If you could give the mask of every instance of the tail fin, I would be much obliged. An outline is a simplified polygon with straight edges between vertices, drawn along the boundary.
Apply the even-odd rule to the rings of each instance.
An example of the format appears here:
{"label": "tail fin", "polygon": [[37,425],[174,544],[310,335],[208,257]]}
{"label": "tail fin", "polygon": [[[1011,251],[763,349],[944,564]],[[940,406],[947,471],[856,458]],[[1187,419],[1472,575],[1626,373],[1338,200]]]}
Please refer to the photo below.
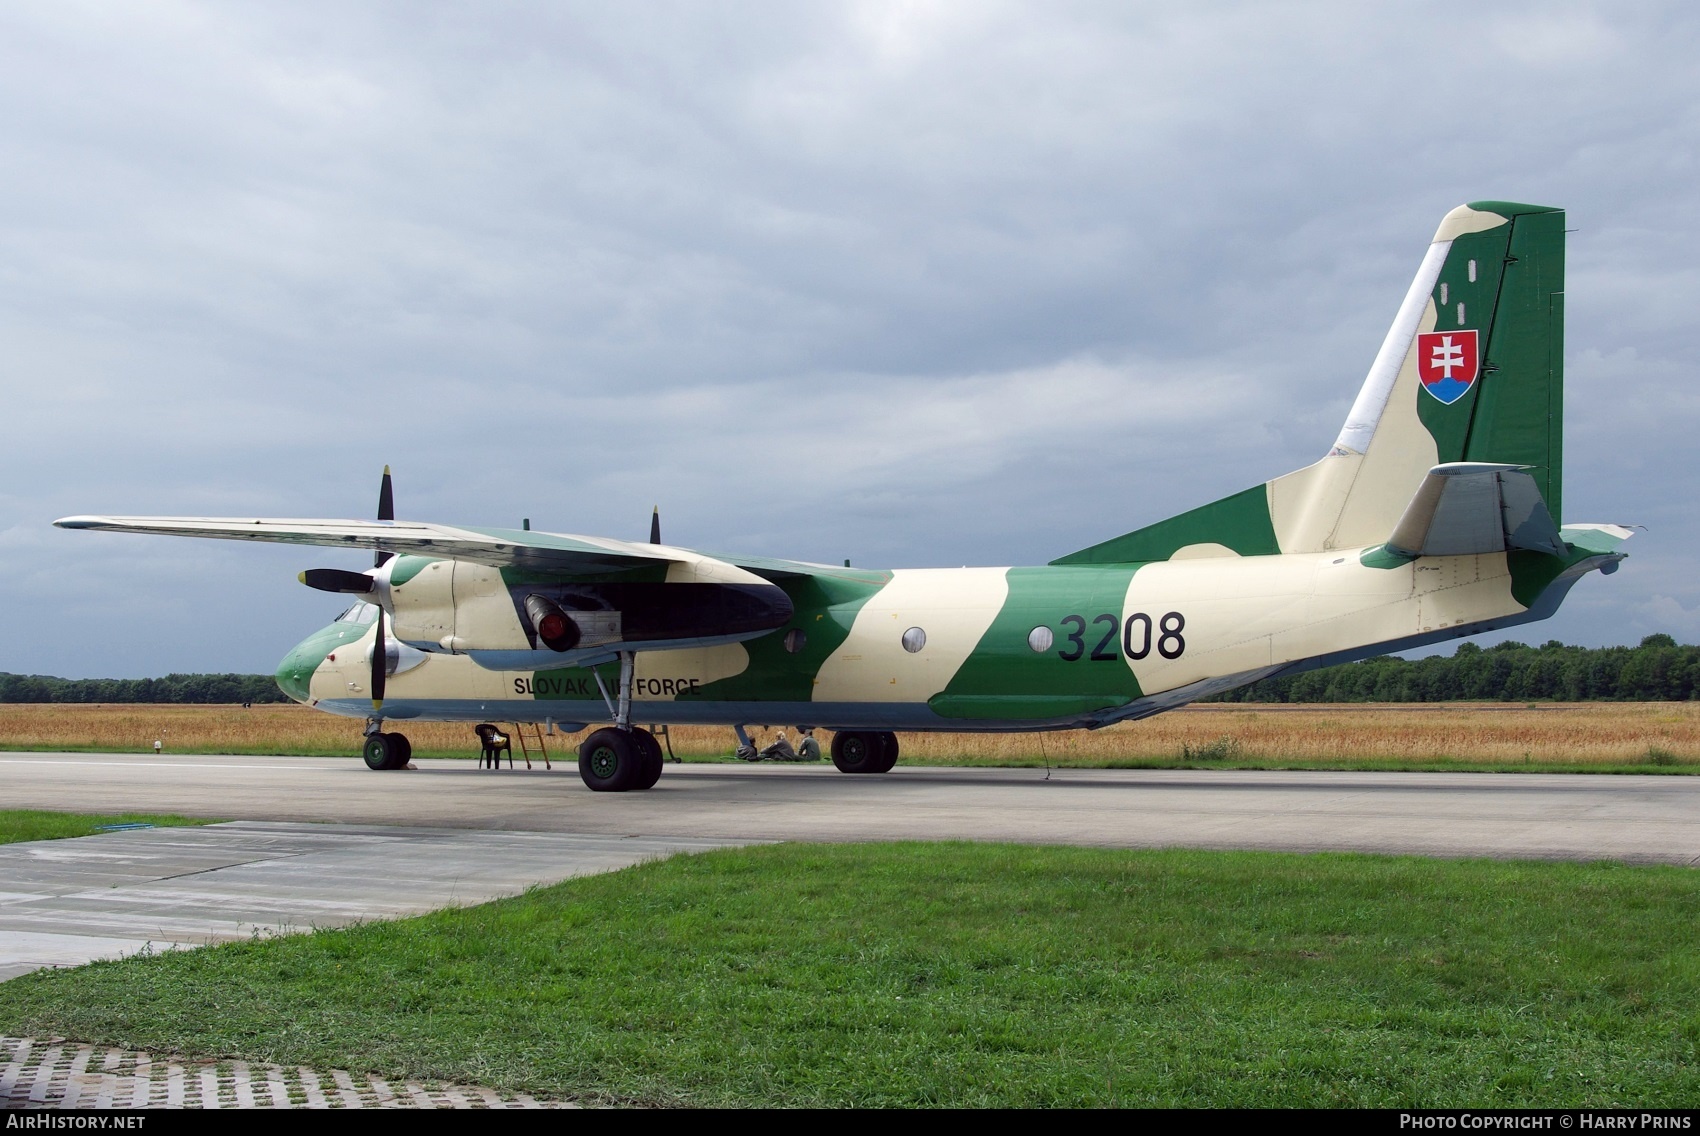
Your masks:
{"label": "tail fin", "polygon": [[1431,468],[1451,462],[1483,462],[1526,467],[1554,519],[1561,516],[1563,367],[1564,212],[1555,209],[1502,202],[1475,202],[1446,214],[1333,446],[1320,462],[1262,485],[1054,561],[1058,564],[1111,563],[1200,555],[1292,553],[1367,546],[1386,540]]}

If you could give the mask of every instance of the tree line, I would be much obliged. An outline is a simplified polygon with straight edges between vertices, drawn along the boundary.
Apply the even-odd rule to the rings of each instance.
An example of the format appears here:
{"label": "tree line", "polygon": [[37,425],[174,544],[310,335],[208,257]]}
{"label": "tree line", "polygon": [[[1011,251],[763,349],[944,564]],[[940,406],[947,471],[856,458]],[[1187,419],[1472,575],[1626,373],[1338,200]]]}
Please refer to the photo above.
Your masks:
{"label": "tree line", "polygon": [[1460,644],[1453,655],[1407,660],[1390,655],[1313,671],[1265,680],[1204,700],[1218,702],[1319,703],[1342,702],[1541,701],[1663,701],[1700,699],[1700,646],[1680,645],[1669,634],[1650,634],[1634,647],[1583,648],[1552,640],[1538,647],[1510,640],[1485,648],[1469,642]]}
{"label": "tree line", "polygon": [[275,703],[288,701],[272,675],[220,674],[171,674],[161,678],[135,679],[69,679],[47,676],[0,673],[0,703],[183,703],[196,704]]}

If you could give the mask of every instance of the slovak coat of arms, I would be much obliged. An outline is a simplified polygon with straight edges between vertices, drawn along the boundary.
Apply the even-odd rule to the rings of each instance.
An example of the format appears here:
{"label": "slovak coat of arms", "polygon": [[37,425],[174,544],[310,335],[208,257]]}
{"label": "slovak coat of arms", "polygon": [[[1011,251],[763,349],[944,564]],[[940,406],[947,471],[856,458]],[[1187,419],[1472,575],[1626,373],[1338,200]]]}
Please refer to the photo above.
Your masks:
{"label": "slovak coat of arms", "polygon": [[1416,340],[1417,363],[1423,389],[1443,404],[1453,404],[1471,389],[1479,374],[1478,331],[1470,330],[1419,333]]}

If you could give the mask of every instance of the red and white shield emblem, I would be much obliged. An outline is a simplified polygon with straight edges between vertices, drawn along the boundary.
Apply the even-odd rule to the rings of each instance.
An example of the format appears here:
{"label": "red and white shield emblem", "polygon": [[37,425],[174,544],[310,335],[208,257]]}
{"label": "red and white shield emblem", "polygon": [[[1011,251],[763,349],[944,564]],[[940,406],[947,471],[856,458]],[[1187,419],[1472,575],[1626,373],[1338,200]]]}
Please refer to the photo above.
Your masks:
{"label": "red and white shield emblem", "polygon": [[1451,404],[1463,396],[1475,382],[1479,371],[1478,334],[1476,330],[1418,333],[1416,346],[1419,375],[1424,389],[1442,403]]}

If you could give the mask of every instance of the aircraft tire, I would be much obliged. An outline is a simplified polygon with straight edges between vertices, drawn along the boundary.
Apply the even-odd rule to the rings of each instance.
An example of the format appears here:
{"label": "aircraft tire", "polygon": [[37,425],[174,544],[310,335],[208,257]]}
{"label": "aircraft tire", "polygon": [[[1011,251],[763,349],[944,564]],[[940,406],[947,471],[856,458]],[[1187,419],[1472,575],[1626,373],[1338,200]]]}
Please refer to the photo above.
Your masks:
{"label": "aircraft tire", "polygon": [[579,771],[586,786],[594,792],[623,792],[639,787],[647,770],[647,753],[642,744],[628,733],[612,727],[605,727],[592,733],[579,746]]}
{"label": "aircraft tire", "polygon": [[366,735],[362,748],[362,755],[368,767],[376,771],[395,769],[405,765],[405,759],[398,765],[395,759],[401,748],[395,744],[396,735],[379,732]]}
{"label": "aircraft tire", "polygon": [[898,738],[895,733],[887,731],[877,735],[882,742],[882,750],[880,759],[876,767],[869,772],[888,773],[893,769],[897,762],[900,749]]}
{"label": "aircraft tire", "polygon": [[390,769],[405,769],[411,760],[412,749],[410,740],[403,734],[397,733],[386,735],[392,739],[391,744],[392,748],[395,752]]}
{"label": "aircraft tire", "polygon": [[642,748],[645,762],[642,768],[642,775],[632,787],[635,790],[647,790],[654,787],[661,777],[665,762],[660,744],[653,734],[646,730],[635,728],[631,731],[632,738],[639,743]]}
{"label": "aircraft tire", "polygon": [[840,772],[850,774],[878,772],[885,748],[881,734],[856,731],[841,731],[834,734],[830,752],[834,764]]}

